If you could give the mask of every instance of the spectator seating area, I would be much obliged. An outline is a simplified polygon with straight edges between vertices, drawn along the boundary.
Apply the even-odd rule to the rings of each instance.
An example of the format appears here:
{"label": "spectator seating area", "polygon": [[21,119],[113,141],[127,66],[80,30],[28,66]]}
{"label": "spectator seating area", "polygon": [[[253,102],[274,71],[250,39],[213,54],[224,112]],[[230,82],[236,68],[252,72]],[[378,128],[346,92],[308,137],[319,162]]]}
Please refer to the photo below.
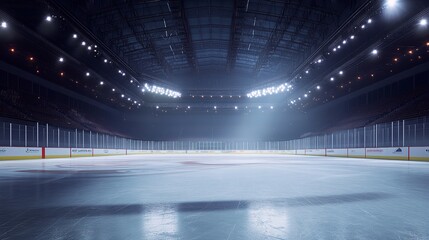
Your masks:
{"label": "spectator seating area", "polygon": [[71,109],[66,106],[62,106],[61,104],[46,100],[36,96],[25,96],[13,90],[0,90],[0,117],[10,118],[13,119],[38,122],[43,124],[47,123],[51,125],[65,128],[89,130],[97,132],[120,136],[128,137],[125,135],[109,129],[107,124],[103,124],[103,117],[96,114],[89,114],[83,110]]}

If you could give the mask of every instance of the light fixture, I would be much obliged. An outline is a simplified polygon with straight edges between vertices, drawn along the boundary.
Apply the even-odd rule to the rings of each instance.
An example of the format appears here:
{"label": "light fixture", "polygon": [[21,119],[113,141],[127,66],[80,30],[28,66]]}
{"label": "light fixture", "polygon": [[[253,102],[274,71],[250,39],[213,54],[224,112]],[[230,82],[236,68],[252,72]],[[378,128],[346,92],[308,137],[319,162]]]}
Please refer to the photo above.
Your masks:
{"label": "light fixture", "polygon": [[343,75],[343,71],[339,71],[339,74],[342,75]]}
{"label": "light fixture", "polygon": [[130,83],[133,83],[133,80],[131,78]]}
{"label": "light fixture", "polygon": [[316,62],[321,63],[322,61],[322,59],[318,59],[318,61]]}
{"label": "light fixture", "polygon": [[192,107],[188,106],[186,107],[189,109]]}
{"label": "light fixture", "polygon": [[362,29],[366,29],[364,28],[366,27],[364,23],[361,27]]}
{"label": "light fixture", "polygon": [[372,19],[368,19],[367,23],[370,24],[372,23]]}
{"label": "light fixture", "polygon": [[124,94],[121,94],[121,98],[124,98],[125,97]]}
{"label": "light fixture", "polygon": [[106,59],[104,59],[104,63],[107,63],[109,61]]}
{"label": "light fixture", "polygon": [[90,50],[93,48],[90,46],[88,46],[87,49]]}
{"label": "light fixture", "polygon": [[131,98],[126,99],[129,101],[131,101]]}
{"label": "light fixture", "polygon": [[427,19],[421,19],[419,23],[421,26],[427,26],[427,23],[428,25]]}
{"label": "light fixture", "polygon": [[306,70],[305,73],[308,74],[309,72],[309,70]]}
{"label": "light fixture", "polygon": [[52,21],[52,17],[51,16],[47,16],[46,19],[46,21],[51,22]]}
{"label": "light fixture", "polygon": [[392,8],[396,7],[397,3],[397,0],[386,0],[386,3],[385,3],[388,8]]}
{"label": "light fixture", "polygon": [[332,77],[331,76],[330,81],[334,81],[335,79],[336,78]]}
{"label": "light fixture", "polygon": [[73,38],[76,39],[77,38],[77,34],[73,34]]}
{"label": "light fixture", "polygon": [[160,95],[163,95],[174,98],[179,98],[181,97],[181,93],[167,88],[155,86],[156,85],[150,85],[146,83],[145,82],[144,87],[148,92]]}
{"label": "light fixture", "polygon": [[124,72],[123,71],[122,76],[125,76],[127,74]]}
{"label": "light fixture", "polygon": [[239,108],[236,106],[233,108],[236,110]]}
{"label": "light fixture", "polygon": [[335,52],[338,50],[335,48],[332,50]]}
{"label": "light fixture", "polygon": [[284,83],[277,86],[269,87],[261,89],[255,90],[249,93],[247,93],[247,97],[250,98],[256,98],[264,96],[278,94],[291,89],[293,87],[287,83]]}
{"label": "light fixture", "polygon": [[1,27],[3,28],[7,28],[7,22],[3,21],[2,20]]}
{"label": "light fixture", "polygon": [[156,106],[156,109],[159,109],[159,106]]}
{"label": "light fixture", "polygon": [[353,40],[355,37],[354,35],[351,35],[350,38],[351,39]]}
{"label": "light fixture", "polygon": [[378,50],[377,49],[373,49],[375,50],[371,50],[373,51],[371,52],[373,55],[377,55],[378,54]]}
{"label": "light fixture", "polygon": [[86,44],[85,40],[84,42],[83,40],[81,43],[82,46],[85,46]]}
{"label": "light fixture", "polygon": [[90,73],[88,72],[86,72],[86,76],[90,76]]}
{"label": "light fixture", "polygon": [[214,109],[217,109],[217,106],[214,106]]}
{"label": "light fixture", "polygon": [[347,40],[343,40],[342,44],[343,42],[344,46],[347,42]]}
{"label": "light fixture", "polygon": [[308,94],[304,94],[304,97],[307,98],[308,96]]}
{"label": "light fixture", "polygon": [[271,106],[270,105],[270,109],[273,109],[275,107]]}
{"label": "light fixture", "polygon": [[258,109],[261,109],[263,107],[259,106],[258,105]]}
{"label": "light fixture", "polygon": [[60,57],[59,60],[59,62],[64,62],[64,58],[62,57]]}
{"label": "light fixture", "polygon": [[104,82],[102,81],[100,81],[100,85],[104,85]]}
{"label": "light fixture", "polygon": [[114,87],[112,90],[114,93],[116,91]]}
{"label": "light fixture", "polygon": [[321,90],[319,89],[322,87],[318,86],[316,88],[317,90]]}

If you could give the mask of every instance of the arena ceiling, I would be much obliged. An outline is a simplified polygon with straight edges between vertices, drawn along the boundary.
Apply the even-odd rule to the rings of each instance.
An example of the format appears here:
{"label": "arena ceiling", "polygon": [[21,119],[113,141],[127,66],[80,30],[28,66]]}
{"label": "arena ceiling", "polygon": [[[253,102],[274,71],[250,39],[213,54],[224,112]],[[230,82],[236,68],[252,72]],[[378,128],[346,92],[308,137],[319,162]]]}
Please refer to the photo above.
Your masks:
{"label": "arena ceiling", "polygon": [[[70,72],[91,72],[91,77],[97,77],[96,86],[88,86],[89,94],[100,96],[115,93],[117,98],[131,99],[131,105],[152,107],[159,106],[188,109],[192,106],[204,108],[229,108],[249,106],[296,106],[300,108],[322,104],[374,83],[372,75],[387,77],[388,72],[398,72],[411,66],[391,67],[394,49],[406,52],[426,45],[427,29],[422,30],[425,34],[415,32],[409,27],[428,16],[429,2],[419,1],[321,0],[151,0],[145,1],[131,0],[39,0],[35,1],[2,1],[1,13],[10,21],[22,24],[26,38],[16,42],[26,43],[28,50],[54,56],[61,54],[73,59]],[[181,92],[181,98],[170,98],[140,92],[146,83]],[[291,87],[287,93],[252,99],[246,98],[249,92],[260,89],[277,88],[283,84]],[[49,29],[41,23],[47,15],[53,18],[56,30]],[[371,62],[371,53],[374,49],[384,53]],[[91,49],[90,54],[79,52],[85,41],[85,48]],[[37,44],[28,38],[38,38],[42,44]],[[300,102],[311,95],[311,101]],[[105,63],[112,63],[107,68]],[[357,78],[362,81],[354,83]]]}

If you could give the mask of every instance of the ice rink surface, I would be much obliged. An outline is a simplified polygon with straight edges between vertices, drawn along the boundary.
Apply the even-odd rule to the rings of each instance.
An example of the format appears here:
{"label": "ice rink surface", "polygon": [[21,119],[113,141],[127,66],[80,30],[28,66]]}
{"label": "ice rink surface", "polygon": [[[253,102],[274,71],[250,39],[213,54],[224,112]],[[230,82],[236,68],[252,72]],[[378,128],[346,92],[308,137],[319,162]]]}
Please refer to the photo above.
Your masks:
{"label": "ice rink surface", "polygon": [[101,239],[146,239],[150,240],[173,239],[191,240],[196,239],[212,240],[231,239],[381,239],[429,239],[429,163],[416,162],[278,155],[150,155],[48,160],[0,161],[0,239]]}

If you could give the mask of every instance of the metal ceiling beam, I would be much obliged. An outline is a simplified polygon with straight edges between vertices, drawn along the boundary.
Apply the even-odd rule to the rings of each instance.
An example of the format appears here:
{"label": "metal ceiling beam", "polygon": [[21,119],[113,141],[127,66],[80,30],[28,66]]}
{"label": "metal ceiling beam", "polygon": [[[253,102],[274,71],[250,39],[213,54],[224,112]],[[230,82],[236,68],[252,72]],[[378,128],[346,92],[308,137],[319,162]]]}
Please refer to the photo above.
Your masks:
{"label": "metal ceiling beam", "polygon": [[178,24],[182,26],[183,31],[184,38],[185,36],[184,43],[185,53],[189,64],[193,70],[195,72],[199,72],[199,69],[197,60],[193,44],[192,37],[188,20],[186,15],[186,11],[183,0],[173,0],[169,2],[166,2],[170,5],[169,6],[172,11],[172,14]]}
{"label": "metal ceiling beam", "polygon": [[289,27],[295,17],[299,13],[299,9],[304,1],[300,1],[300,3],[294,10],[294,16],[288,16],[288,9],[289,5],[285,2],[281,17],[278,20],[275,27],[272,32],[269,38],[256,63],[253,72],[254,75],[257,75],[261,69],[267,62],[270,54],[276,49],[285,32]]}
{"label": "metal ceiling beam", "polygon": [[[171,72],[171,68],[169,64],[166,60],[164,56],[156,47],[152,39],[146,31],[144,25],[140,22],[136,24],[133,20],[138,17],[136,10],[133,5],[134,1],[132,0],[124,4],[118,3],[117,1],[115,2],[117,6],[119,12],[122,17],[125,21],[127,26],[131,29],[142,48],[143,49],[148,49],[151,53],[156,59],[158,64],[163,68],[164,74],[168,76]],[[128,16],[131,15],[131,17]]]}
{"label": "metal ceiling beam", "polygon": [[239,32],[242,28],[243,23],[244,19],[244,12],[246,4],[243,0],[235,0],[234,3],[234,9],[231,22],[230,33],[229,48],[228,52],[226,70],[230,73],[234,67],[235,63],[237,57],[238,47],[240,43],[240,39],[241,33]]}

